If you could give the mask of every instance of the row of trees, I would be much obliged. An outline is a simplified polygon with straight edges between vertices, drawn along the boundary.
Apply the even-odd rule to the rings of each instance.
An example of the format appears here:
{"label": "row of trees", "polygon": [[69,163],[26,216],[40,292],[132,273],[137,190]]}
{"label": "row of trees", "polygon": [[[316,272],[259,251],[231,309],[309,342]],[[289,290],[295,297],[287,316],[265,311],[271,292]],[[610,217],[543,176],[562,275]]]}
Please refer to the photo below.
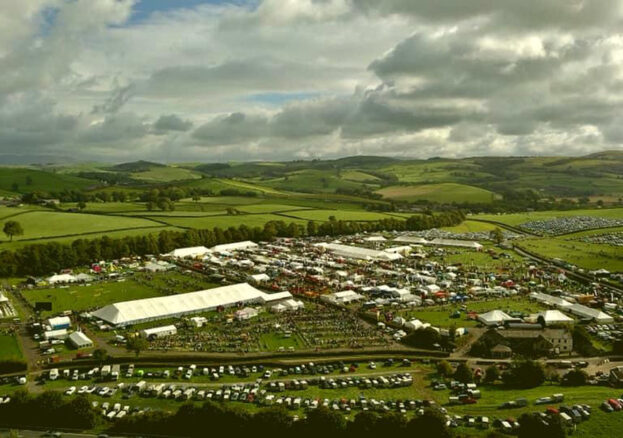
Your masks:
{"label": "row of trees", "polygon": [[[539,386],[543,384],[545,380],[545,371],[540,362],[529,360],[518,360],[511,363],[509,369],[501,373],[495,364],[487,367],[484,374],[483,383],[492,384],[501,379],[503,384],[511,388],[531,388]],[[451,377],[456,380],[463,383],[469,383],[474,381],[474,375],[471,368],[464,363],[460,363],[454,371],[449,362],[443,360],[437,363],[437,373],[443,377]],[[568,386],[578,386],[586,382],[586,373],[575,370],[566,374],[563,379],[564,384]]]}
{"label": "row of trees", "polygon": [[53,428],[68,428],[84,430],[92,429],[97,424],[98,412],[94,409],[86,396],[79,395],[70,399],[66,398],[59,391],[47,391],[35,396],[24,390],[18,390],[12,395],[10,403],[0,405],[0,427],[30,427]]}
{"label": "row of trees", "polygon": [[202,245],[209,247],[220,244],[246,240],[261,241],[270,241],[278,237],[331,236],[390,230],[422,230],[428,228],[460,224],[464,217],[461,212],[448,212],[431,216],[411,217],[406,220],[394,219],[384,219],[379,221],[361,222],[331,220],[320,224],[311,221],[306,225],[276,221],[267,222],[263,227],[249,227],[243,224],[238,227],[177,231],[164,230],[159,233],[139,236],[127,236],[117,239],[113,239],[107,236],[92,240],[78,239],[70,243],[51,242],[46,244],[35,244],[26,246],[18,251],[5,251],[0,254],[0,277],[44,275],[66,268],[90,264],[102,260],[111,260],[132,256],[155,255],[169,252],[176,248]]}
{"label": "row of trees", "polygon": [[22,195],[22,201],[26,203],[37,203],[42,199],[55,198],[65,203],[72,202],[126,202],[136,200],[143,202],[151,202],[156,204],[162,199],[167,199],[173,202],[188,198],[198,200],[202,196],[237,196],[254,197],[258,196],[258,192],[251,190],[243,190],[235,188],[225,188],[219,191],[215,191],[208,188],[170,186],[140,191],[140,189],[122,190],[100,190],[87,192],[82,190],[68,189],[61,191],[53,191],[47,192],[37,191],[27,192]]}
{"label": "row of trees", "polygon": [[207,402],[202,405],[186,404],[180,407],[176,413],[155,412],[140,416],[126,417],[116,422],[113,428],[113,433],[152,434],[171,436],[200,437],[206,436],[208,430],[226,431],[230,436],[259,436],[276,437],[289,436],[340,437],[349,436],[358,437],[399,436],[403,435],[432,438],[447,438],[453,436],[446,426],[444,416],[437,410],[426,410],[424,415],[409,419],[405,416],[395,413],[385,413],[363,412],[356,415],[352,420],[348,420],[341,412],[335,412],[323,407],[308,412],[306,417],[296,422],[284,408],[270,408],[262,410],[255,414],[211,402]]}

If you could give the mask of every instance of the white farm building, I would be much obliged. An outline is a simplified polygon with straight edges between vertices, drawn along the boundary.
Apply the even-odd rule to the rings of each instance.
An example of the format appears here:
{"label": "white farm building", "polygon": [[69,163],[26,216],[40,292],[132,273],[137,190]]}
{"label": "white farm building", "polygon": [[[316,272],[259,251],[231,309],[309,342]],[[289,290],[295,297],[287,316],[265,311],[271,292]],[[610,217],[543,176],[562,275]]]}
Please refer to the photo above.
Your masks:
{"label": "white farm building", "polygon": [[245,283],[233,285],[195,292],[116,303],[101,308],[92,313],[93,316],[115,326],[125,326],[167,318],[176,317],[215,310],[220,307],[228,307],[240,304],[264,304],[286,299],[293,298],[289,292],[280,292],[271,294],[263,292]]}

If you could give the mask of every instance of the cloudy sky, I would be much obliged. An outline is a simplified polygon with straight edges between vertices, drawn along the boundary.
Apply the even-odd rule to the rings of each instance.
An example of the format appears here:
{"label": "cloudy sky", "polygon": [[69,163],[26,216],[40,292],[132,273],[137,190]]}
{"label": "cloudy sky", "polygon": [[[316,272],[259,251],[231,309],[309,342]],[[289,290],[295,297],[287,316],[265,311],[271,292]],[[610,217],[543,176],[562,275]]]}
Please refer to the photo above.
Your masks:
{"label": "cloudy sky", "polygon": [[81,161],[90,160],[116,162],[137,159],[168,161],[202,161],[299,159],[369,154],[409,157],[496,155],[575,155],[623,147],[623,0],[51,0],[0,0],[0,163]]}

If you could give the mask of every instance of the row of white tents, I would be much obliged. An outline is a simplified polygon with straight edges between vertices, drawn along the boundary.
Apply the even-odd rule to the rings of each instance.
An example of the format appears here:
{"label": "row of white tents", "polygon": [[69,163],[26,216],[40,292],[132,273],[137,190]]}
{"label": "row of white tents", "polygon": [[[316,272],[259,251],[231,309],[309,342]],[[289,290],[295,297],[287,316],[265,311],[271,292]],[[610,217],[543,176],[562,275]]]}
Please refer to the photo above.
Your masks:
{"label": "row of white tents", "polygon": [[247,251],[256,249],[258,245],[251,241],[240,241],[242,242],[237,242],[226,244],[217,245],[211,248],[208,248],[204,246],[200,246],[175,249],[166,255],[176,259],[192,258],[194,259],[208,256],[214,254],[227,254],[234,251],[241,251],[245,250]]}
{"label": "row of white tents", "polygon": [[588,307],[578,303],[573,303],[565,299],[547,294],[538,292],[534,292],[530,294],[531,298],[537,301],[550,306],[555,307],[566,312],[571,313],[583,319],[587,319],[599,323],[610,323],[614,322],[614,318],[606,313],[598,309]]}

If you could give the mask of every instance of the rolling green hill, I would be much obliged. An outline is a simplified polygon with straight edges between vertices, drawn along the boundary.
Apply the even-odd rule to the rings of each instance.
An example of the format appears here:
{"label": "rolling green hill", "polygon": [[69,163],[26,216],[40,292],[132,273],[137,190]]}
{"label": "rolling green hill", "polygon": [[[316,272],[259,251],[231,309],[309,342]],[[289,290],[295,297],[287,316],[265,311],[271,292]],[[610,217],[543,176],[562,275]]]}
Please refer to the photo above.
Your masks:
{"label": "rolling green hill", "polygon": [[97,181],[66,174],[62,174],[23,167],[0,167],[0,190],[7,193],[25,193],[39,191],[43,192],[69,190],[75,190],[86,189],[90,187],[95,187],[98,183]]}
{"label": "rolling green hill", "polygon": [[0,168],[0,195],[38,191],[55,191],[89,189],[107,182],[106,190],[142,190],[170,185],[211,191],[217,194],[226,189],[268,195],[298,196],[304,194],[353,196],[359,198],[359,202],[371,202],[377,195],[387,200],[410,202],[425,200],[441,203],[490,203],[496,194],[502,196],[511,192],[531,190],[541,198],[590,198],[594,201],[616,202],[623,197],[623,151],[606,151],[581,157],[478,157],[459,159],[435,158],[424,160],[402,160],[385,157],[360,156],[329,160],[274,162],[242,162],[169,165],[147,161],[138,161],[113,165],[90,163],[55,166]]}
{"label": "rolling green hill", "polygon": [[496,195],[490,191],[480,188],[462,184],[450,183],[441,183],[439,184],[411,185],[399,185],[386,187],[375,192],[382,195],[384,199],[388,199],[413,202],[423,200],[441,203],[450,203],[454,202],[469,203],[489,203],[493,201]]}

